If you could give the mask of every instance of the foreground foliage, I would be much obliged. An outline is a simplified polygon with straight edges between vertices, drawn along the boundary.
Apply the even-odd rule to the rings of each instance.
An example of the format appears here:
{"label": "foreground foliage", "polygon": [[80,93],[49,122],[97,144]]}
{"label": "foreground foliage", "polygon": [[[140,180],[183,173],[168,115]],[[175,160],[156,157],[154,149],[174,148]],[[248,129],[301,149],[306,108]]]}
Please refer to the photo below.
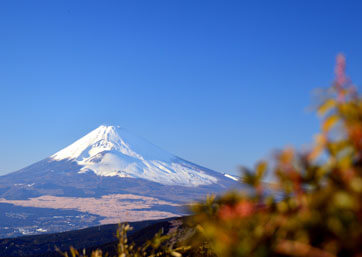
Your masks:
{"label": "foreground foliage", "polygon": [[253,188],[253,194],[242,194],[237,192],[225,194],[219,199],[209,198],[206,202],[194,206],[195,215],[192,220],[198,230],[197,239],[192,241],[204,240],[208,241],[211,248],[219,256],[319,256],[323,257],[342,256],[362,256],[362,224],[361,196],[362,188],[362,101],[355,88],[345,76],[345,63],[343,55],[337,57],[336,80],[331,88],[327,92],[327,96],[319,106],[318,113],[323,118],[321,133],[316,136],[316,141],[312,150],[300,153],[290,148],[277,153],[275,157],[275,164],[268,170],[275,175],[275,184],[262,184],[267,170],[267,162],[259,162],[254,171],[244,170],[243,182]]}
{"label": "foreground foliage", "polygon": [[[318,108],[318,114],[322,117],[321,132],[316,136],[315,145],[310,151],[298,152],[291,148],[278,152],[270,168],[266,162],[260,162],[253,171],[245,169],[242,182],[251,187],[250,193],[230,192],[218,198],[211,196],[204,202],[193,205],[192,209],[194,214],[186,223],[192,230],[184,230],[175,239],[175,235],[164,235],[160,233],[140,247],[128,243],[126,233],[130,228],[124,224],[119,231],[118,256],[203,256],[309,256],[322,257],[345,256],[362,256],[362,224],[361,194],[362,190],[362,101],[355,88],[345,75],[345,61],[343,56],[337,56],[336,81],[326,92],[326,96]],[[267,171],[274,175],[273,183],[263,184]],[[103,256],[100,250],[93,252],[91,256]],[[72,249],[72,256],[82,256],[76,250]]]}

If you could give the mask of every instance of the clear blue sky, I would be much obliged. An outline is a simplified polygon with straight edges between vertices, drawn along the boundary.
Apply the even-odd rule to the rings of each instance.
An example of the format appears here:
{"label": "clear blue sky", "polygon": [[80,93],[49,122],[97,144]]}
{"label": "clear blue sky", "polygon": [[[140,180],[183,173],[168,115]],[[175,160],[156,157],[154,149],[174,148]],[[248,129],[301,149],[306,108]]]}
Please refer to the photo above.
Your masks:
{"label": "clear blue sky", "polygon": [[120,125],[173,153],[194,162],[216,170],[237,174],[237,166],[241,164],[249,166],[275,149],[289,144],[298,147],[310,142],[319,125],[314,113],[308,112],[313,88],[329,85],[333,78],[334,59],[338,52],[345,53],[347,60],[347,72],[357,85],[362,85],[362,1],[200,1],[196,0],[184,1],[169,0],[161,1],[27,1],[5,0],[0,2],[0,175],[13,171],[49,156],[103,123]]}

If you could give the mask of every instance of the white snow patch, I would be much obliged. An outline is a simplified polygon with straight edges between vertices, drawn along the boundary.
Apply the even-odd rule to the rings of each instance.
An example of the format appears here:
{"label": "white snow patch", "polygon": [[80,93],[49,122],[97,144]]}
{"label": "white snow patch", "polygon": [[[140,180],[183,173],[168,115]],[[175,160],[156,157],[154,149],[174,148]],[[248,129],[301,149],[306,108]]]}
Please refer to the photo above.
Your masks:
{"label": "white snow patch", "polygon": [[51,156],[55,160],[61,160],[70,159],[82,166],[81,173],[91,171],[100,176],[114,176],[146,179],[152,181],[167,185],[194,186],[206,185],[218,182],[216,178],[205,171],[163,150],[143,139],[133,135],[124,129],[113,126],[106,126],[102,125],[88,134],[62,150]]}
{"label": "white snow patch", "polygon": [[43,232],[41,233],[47,232],[47,230],[42,228],[39,228],[35,230],[38,232]]}
{"label": "white snow patch", "polygon": [[231,179],[235,181],[236,181],[240,180],[238,178],[233,176],[229,174],[226,174],[225,172],[224,176]]}

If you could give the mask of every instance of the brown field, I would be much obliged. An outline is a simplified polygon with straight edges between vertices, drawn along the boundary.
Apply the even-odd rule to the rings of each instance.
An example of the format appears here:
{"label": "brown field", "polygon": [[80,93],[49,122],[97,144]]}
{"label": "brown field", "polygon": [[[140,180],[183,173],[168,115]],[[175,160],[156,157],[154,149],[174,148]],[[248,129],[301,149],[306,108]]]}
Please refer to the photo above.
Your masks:
{"label": "brown field", "polygon": [[0,203],[10,203],[18,206],[60,209],[68,209],[86,212],[104,217],[100,222],[103,224],[115,223],[129,221],[128,222],[152,219],[158,219],[171,217],[179,215],[170,211],[166,211],[152,210],[153,207],[168,205],[172,210],[172,207],[179,207],[180,205],[155,198],[130,194],[112,194],[98,198],[62,197],[46,195],[25,200],[9,200],[0,198]]}

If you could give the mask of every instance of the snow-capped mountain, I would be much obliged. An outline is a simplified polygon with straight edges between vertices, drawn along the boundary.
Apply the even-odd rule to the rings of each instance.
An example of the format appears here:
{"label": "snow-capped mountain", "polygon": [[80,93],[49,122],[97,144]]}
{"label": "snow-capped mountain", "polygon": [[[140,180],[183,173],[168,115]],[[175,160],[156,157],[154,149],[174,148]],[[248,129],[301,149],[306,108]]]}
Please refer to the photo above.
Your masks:
{"label": "snow-capped mountain", "polygon": [[97,175],[102,176],[115,176],[133,178],[140,178],[167,185],[193,186],[206,185],[217,183],[217,179],[204,170],[169,153],[141,138],[133,135],[126,130],[119,127],[102,125],[64,149],[51,156],[51,158],[58,161],[65,160],[72,160],[82,167],[80,172],[93,172]]}
{"label": "snow-capped mountain", "polygon": [[137,221],[149,219],[159,219],[186,214],[186,210],[183,206],[191,201],[205,198],[207,194],[217,194],[239,186],[238,179],[230,175],[217,172],[187,161],[163,150],[144,139],[136,136],[124,129],[113,126],[100,126],[72,144],[47,158],[15,172],[0,177],[0,237],[12,236],[27,233],[56,232],[99,224],[116,223],[123,221]]}

